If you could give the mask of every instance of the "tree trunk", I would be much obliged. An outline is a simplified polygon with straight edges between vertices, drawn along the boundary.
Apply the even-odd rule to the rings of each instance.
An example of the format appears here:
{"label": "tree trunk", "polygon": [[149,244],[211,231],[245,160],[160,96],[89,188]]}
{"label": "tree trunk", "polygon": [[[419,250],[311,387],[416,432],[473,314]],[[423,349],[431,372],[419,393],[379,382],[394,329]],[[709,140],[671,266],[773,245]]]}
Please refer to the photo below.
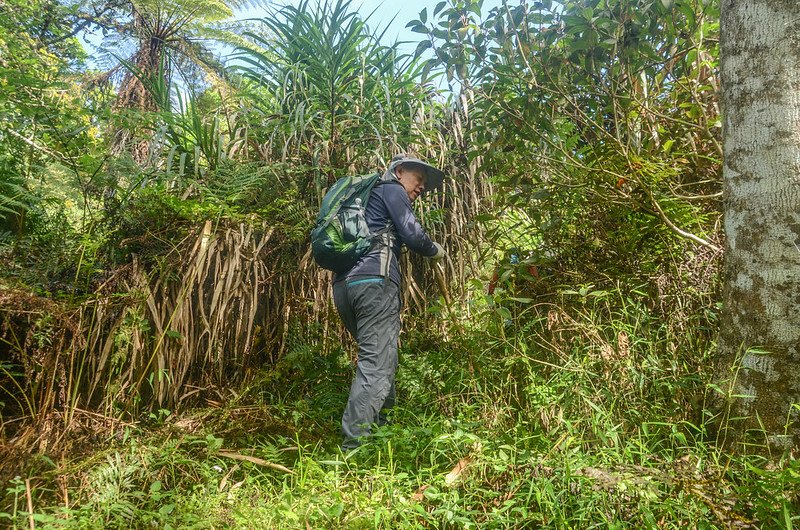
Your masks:
{"label": "tree trunk", "polygon": [[[131,60],[144,78],[155,81],[160,76],[160,80],[165,86],[169,86],[170,79],[169,70],[169,65],[164,65],[165,71],[161,71],[165,48],[164,41],[161,35],[152,32],[159,29],[158,21],[148,21],[137,14],[135,18],[134,26],[139,34],[139,48]],[[123,78],[115,105],[116,110],[135,109],[146,112],[160,111],[159,106],[151,93],[139,77],[132,72],[128,71]],[[141,165],[145,165],[149,159],[151,135],[141,135],[146,131],[133,131],[128,127],[124,127],[117,130],[112,139],[111,153],[129,152],[135,161]]]}
{"label": "tree trunk", "polygon": [[722,442],[757,443],[775,450],[797,447],[800,437],[797,406],[800,402],[800,203],[800,10],[796,0],[721,0],[721,58],[724,149],[724,197],[726,246],[724,307],[719,344],[718,380],[728,395],[727,411],[721,415]]}

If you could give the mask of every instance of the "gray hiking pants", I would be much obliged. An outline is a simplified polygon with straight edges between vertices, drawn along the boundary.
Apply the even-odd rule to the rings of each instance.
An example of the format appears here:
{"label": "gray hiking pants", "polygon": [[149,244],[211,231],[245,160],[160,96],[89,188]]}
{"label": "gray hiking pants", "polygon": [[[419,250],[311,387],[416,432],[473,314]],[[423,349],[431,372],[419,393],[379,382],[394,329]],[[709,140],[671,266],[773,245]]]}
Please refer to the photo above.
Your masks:
{"label": "gray hiking pants", "polygon": [[371,424],[383,424],[386,420],[384,413],[395,404],[395,375],[398,363],[398,342],[400,327],[400,303],[398,286],[389,279],[377,277],[356,277],[334,283],[333,290],[335,306],[346,327],[358,343],[358,357],[356,373],[351,386],[349,398],[342,419],[343,449],[351,449],[360,445],[359,438],[371,435]]}

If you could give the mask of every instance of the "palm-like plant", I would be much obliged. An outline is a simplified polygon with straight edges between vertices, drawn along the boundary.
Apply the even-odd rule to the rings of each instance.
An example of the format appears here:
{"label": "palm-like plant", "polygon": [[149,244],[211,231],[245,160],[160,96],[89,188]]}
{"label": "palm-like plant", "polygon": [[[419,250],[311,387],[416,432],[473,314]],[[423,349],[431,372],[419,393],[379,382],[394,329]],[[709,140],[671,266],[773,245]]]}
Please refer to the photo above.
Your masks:
{"label": "palm-like plant", "polygon": [[168,175],[175,161],[178,165],[178,175],[182,177],[188,167],[195,175],[203,173],[205,169],[215,169],[221,161],[227,157],[219,116],[206,116],[198,107],[198,96],[191,87],[185,95],[166,82],[166,66],[170,61],[170,53],[166,51],[156,71],[148,73],[126,59],[120,59],[128,74],[136,79],[154,105],[160,119],[151,126],[154,135],[151,141],[154,147],[165,147],[168,151],[164,166]]}
{"label": "palm-like plant", "polygon": [[[163,71],[168,85],[172,72],[172,63],[162,61],[167,51],[179,61],[196,65],[208,71],[219,71],[220,66],[202,43],[202,39],[210,37],[212,24],[233,16],[232,10],[244,4],[243,0],[131,0],[129,5],[131,16],[125,31],[136,40],[136,48],[130,61],[147,74],[158,71],[161,65],[165,65]],[[119,99],[122,106],[139,108],[145,110],[155,110],[156,106],[135,75],[126,75],[120,88]],[[216,32],[215,37],[220,38],[221,34]]]}
{"label": "palm-like plant", "polygon": [[431,102],[431,93],[421,83],[416,63],[399,55],[397,44],[388,46],[380,44],[381,34],[372,32],[359,14],[351,9],[351,0],[324,1],[311,8],[307,0],[296,6],[284,6],[260,21],[267,31],[244,33],[255,45],[239,48],[236,68],[249,83],[247,92],[260,112],[267,117],[263,153],[268,158],[285,159],[289,157],[337,169],[371,165],[396,149],[396,145],[426,144],[435,133],[426,121],[425,109]]}
{"label": "palm-like plant", "polygon": [[[143,84],[142,79],[151,79],[156,75],[162,76],[160,84],[169,87],[176,69],[180,69],[184,78],[196,78],[198,73],[216,80],[221,79],[222,65],[207,46],[208,41],[221,41],[234,44],[243,42],[235,33],[220,27],[219,23],[233,15],[233,9],[246,5],[259,4],[261,0],[104,0],[99,6],[92,4],[93,12],[89,13],[83,0],[75,8],[78,23],[101,28],[105,37],[101,45],[100,56],[110,63],[118,63],[121,56],[127,63],[123,71],[116,107],[120,109],[134,109],[146,111],[161,110],[151,91]],[[128,144],[134,133],[128,128],[121,128],[116,133],[112,148],[116,153],[131,148],[135,158],[140,161],[145,160],[147,144],[140,142],[132,147]],[[109,72],[120,71],[116,65]],[[168,52],[171,60],[165,60]]]}

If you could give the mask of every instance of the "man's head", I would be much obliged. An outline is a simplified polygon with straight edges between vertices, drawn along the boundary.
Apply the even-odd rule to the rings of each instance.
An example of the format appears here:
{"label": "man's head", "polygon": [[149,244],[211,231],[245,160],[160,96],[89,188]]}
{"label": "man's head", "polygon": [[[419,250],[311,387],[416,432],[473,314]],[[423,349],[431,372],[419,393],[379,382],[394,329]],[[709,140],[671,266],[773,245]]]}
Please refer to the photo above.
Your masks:
{"label": "man's head", "polygon": [[392,158],[389,169],[405,189],[411,201],[413,201],[421,195],[423,191],[437,188],[441,183],[444,175],[442,171],[428,164],[417,158],[404,154],[400,154]]}
{"label": "man's head", "polygon": [[423,168],[412,164],[402,164],[395,168],[395,175],[398,181],[403,186],[412,202],[421,195],[425,188],[427,177],[426,173]]}

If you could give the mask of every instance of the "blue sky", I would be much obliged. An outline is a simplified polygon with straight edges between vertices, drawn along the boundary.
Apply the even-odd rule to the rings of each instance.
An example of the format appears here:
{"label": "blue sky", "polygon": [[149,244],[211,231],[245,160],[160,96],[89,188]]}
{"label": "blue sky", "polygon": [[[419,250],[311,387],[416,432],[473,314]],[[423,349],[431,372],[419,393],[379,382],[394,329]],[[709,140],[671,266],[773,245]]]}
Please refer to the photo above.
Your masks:
{"label": "blue sky", "polygon": [[[394,19],[392,26],[385,32],[384,39],[387,44],[397,40],[410,42],[401,48],[405,52],[412,53],[423,36],[412,32],[405,27],[408,22],[419,18],[419,13],[423,8],[428,8],[428,24],[433,20],[433,10],[440,0],[353,0],[351,7],[356,8],[362,16],[366,17],[372,13],[368,21],[371,28],[381,30]],[[236,19],[258,18],[265,17],[268,7],[240,9],[234,14]],[[99,32],[94,35],[84,34],[82,41],[87,52],[91,57],[102,39]],[[484,0],[482,12],[486,13],[493,7],[500,5],[502,0]],[[280,0],[268,3],[274,5],[297,4],[300,0]],[[90,67],[105,69],[90,58],[88,62]],[[220,46],[219,54],[225,53]]]}
{"label": "blue sky", "polygon": [[[414,52],[419,42],[425,37],[421,34],[412,32],[406,26],[408,22],[419,19],[420,12],[427,7],[429,24],[434,21],[433,12],[440,0],[352,0],[351,8],[357,10],[363,18],[368,18],[367,23],[373,31],[380,32],[391,23],[384,35],[383,40],[386,45],[401,40],[400,51],[410,54]],[[278,0],[269,2],[268,6],[264,7],[241,9],[235,13],[235,19],[263,18],[273,6],[290,5],[297,5],[302,0]],[[487,13],[491,8],[501,5],[502,0],[483,0],[482,13]],[[446,78],[439,78],[439,88],[443,89],[446,83]],[[455,79],[451,84],[455,87],[460,86]],[[311,5],[318,1],[326,0],[309,0]],[[429,49],[426,53],[432,55]],[[225,51],[219,50],[224,55]],[[328,0],[334,2],[337,0]]]}
{"label": "blue sky", "polygon": [[[368,21],[369,26],[373,29],[382,29],[394,19],[392,26],[387,31],[384,37],[388,44],[396,40],[413,42],[406,46],[404,51],[413,52],[422,35],[411,31],[405,27],[409,21],[419,19],[419,13],[427,7],[428,13],[428,24],[432,21],[433,11],[440,0],[353,0],[351,6],[356,9],[365,18],[372,13]],[[235,18],[260,18],[265,12],[265,8],[251,8],[238,11]],[[482,12],[486,14],[492,7],[501,5],[501,0],[484,0]],[[280,0],[270,3],[275,5],[298,4],[299,0]]]}
{"label": "blue sky", "polygon": [[[419,42],[421,35],[410,31],[404,27],[408,22],[419,18],[419,12],[426,7],[429,13],[429,22],[434,8],[440,0],[353,0],[351,7],[357,10],[364,19],[372,13],[368,20],[369,27],[374,30],[383,29],[394,19],[392,27],[388,29],[384,37],[387,43],[397,40]],[[266,15],[267,11],[271,6],[266,7],[250,8],[236,11],[235,19],[260,18]],[[273,5],[297,5],[299,0],[279,0],[269,3]],[[408,45],[409,53],[414,50],[414,45]]]}
{"label": "blue sky", "polygon": [[[395,24],[397,31],[390,30],[386,35],[393,39],[399,33],[410,20],[417,19],[421,10],[427,8],[430,16],[439,0],[353,0],[351,7],[356,8],[364,18],[373,11],[376,11],[369,20],[371,26],[383,28],[396,15]],[[236,14],[240,16],[243,12],[250,16],[257,16],[264,11],[262,7],[257,9],[248,9]],[[298,4],[297,0],[280,0],[270,3],[275,5]]]}

